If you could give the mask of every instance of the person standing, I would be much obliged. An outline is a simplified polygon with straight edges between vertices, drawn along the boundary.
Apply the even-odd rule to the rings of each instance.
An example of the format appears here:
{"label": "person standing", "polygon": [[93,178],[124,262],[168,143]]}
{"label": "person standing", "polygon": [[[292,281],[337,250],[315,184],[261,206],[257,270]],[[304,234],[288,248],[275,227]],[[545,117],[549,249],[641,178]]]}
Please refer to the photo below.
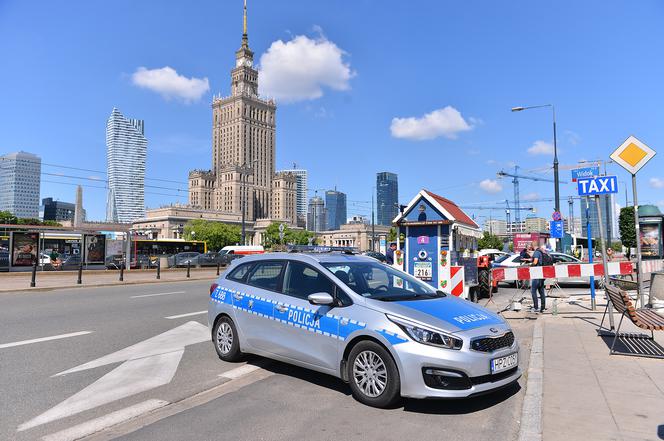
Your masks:
{"label": "person standing", "polygon": [[[538,312],[543,313],[545,309],[546,297],[544,286],[544,279],[532,279],[531,286],[531,293],[533,302],[533,306],[531,312]],[[532,247],[536,249],[533,254],[531,266],[543,266],[544,264],[545,244],[538,248],[536,242],[534,242]]]}
{"label": "person standing", "polygon": [[394,264],[394,253],[397,247],[396,243],[391,243],[388,248],[386,252],[386,262],[389,266]]}

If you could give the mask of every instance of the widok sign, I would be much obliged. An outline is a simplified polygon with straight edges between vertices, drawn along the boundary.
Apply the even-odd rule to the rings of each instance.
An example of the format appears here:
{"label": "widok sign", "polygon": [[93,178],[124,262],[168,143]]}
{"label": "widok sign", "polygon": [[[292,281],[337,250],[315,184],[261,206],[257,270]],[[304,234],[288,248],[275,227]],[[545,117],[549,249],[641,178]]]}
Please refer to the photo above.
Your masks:
{"label": "widok sign", "polygon": [[589,196],[614,193],[618,193],[618,182],[616,176],[600,176],[600,177],[585,179],[580,179],[577,181],[578,189],[578,196]]}

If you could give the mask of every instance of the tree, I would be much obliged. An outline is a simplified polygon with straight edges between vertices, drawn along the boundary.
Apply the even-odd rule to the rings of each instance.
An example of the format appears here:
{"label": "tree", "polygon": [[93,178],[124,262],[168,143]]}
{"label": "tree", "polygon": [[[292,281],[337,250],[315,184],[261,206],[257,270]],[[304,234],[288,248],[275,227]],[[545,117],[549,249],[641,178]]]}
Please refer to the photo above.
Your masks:
{"label": "tree", "polygon": [[611,243],[610,248],[612,248],[614,252],[621,252],[622,250],[622,243],[618,241],[616,242]]}
{"label": "tree", "polygon": [[487,231],[483,232],[483,237],[478,240],[478,246],[479,250],[488,249],[502,249],[503,245],[502,240],[497,236]]}
{"label": "tree", "polygon": [[621,209],[619,217],[619,228],[622,245],[627,248],[627,258],[631,259],[631,248],[636,247],[636,232],[634,214],[634,207],[628,206]]}
{"label": "tree", "polygon": [[397,233],[396,228],[392,227],[391,227],[388,233],[387,238],[387,242],[390,243],[395,242],[397,238]]}
{"label": "tree", "polygon": [[230,225],[219,222],[200,219],[188,221],[184,228],[184,235],[186,240],[198,240],[207,242],[208,249],[215,250],[219,250],[226,246],[239,243],[241,239],[241,234],[240,227],[235,225]]}
{"label": "tree", "polygon": [[280,236],[279,226],[283,223],[279,222],[272,222],[266,229],[263,245],[271,248],[275,246],[290,244],[293,245],[305,245],[309,244],[309,239],[315,237],[314,233],[306,230],[296,230],[290,228],[284,224],[283,237],[283,241]]}
{"label": "tree", "polygon": [[16,224],[18,220],[16,216],[14,216],[11,212],[7,211],[0,211],[0,223],[7,224]]}

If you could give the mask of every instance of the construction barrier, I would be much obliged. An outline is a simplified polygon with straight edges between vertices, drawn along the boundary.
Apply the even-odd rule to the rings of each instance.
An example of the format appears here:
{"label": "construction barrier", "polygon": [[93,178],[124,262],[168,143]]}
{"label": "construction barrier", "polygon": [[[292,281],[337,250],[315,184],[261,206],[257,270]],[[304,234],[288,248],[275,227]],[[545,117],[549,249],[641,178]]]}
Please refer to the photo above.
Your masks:
{"label": "construction barrier", "polygon": [[[579,277],[600,276],[604,276],[604,268],[602,263],[589,263],[587,264],[578,264],[543,266],[528,266],[509,268],[496,268],[492,269],[492,276],[494,281],[517,280],[550,279],[559,279]],[[631,262],[608,262],[608,275],[627,275],[633,273],[633,266]]]}
{"label": "construction barrier", "polygon": [[456,296],[463,296],[464,292],[464,279],[465,275],[463,266],[450,266],[447,268],[443,268],[441,274],[441,280],[440,285],[441,289],[446,290]]}
{"label": "construction barrier", "polygon": [[664,260],[642,260],[642,264],[641,273],[646,274],[654,272],[658,272],[664,270]]}

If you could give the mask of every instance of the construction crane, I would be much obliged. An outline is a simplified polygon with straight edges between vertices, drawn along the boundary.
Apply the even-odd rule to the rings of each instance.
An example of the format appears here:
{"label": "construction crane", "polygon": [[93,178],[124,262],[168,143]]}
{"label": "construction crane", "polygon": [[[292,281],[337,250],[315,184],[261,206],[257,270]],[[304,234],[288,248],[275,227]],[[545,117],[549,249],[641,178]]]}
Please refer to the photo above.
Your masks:
{"label": "construction crane", "polygon": [[513,178],[512,182],[514,185],[515,222],[520,222],[520,207],[519,184],[519,179],[525,179],[534,181],[547,182],[554,182],[554,180],[546,178],[542,178],[533,176],[519,175],[518,172],[519,166],[514,166],[514,173],[509,173],[502,170],[497,173],[498,178],[502,178],[508,176]]}
{"label": "construction crane", "polygon": [[[511,210],[515,210],[517,214],[521,211],[528,211],[535,212],[535,207],[520,207],[510,208],[509,200],[503,200],[506,205],[505,207],[497,206],[479,206],[463,205],[459,208],[471,209],[488,210],[505,210],[506,218],[506,224],[508,235],[510,231],[511,217]],[[521,222],[518,219],[517,222]]]}

